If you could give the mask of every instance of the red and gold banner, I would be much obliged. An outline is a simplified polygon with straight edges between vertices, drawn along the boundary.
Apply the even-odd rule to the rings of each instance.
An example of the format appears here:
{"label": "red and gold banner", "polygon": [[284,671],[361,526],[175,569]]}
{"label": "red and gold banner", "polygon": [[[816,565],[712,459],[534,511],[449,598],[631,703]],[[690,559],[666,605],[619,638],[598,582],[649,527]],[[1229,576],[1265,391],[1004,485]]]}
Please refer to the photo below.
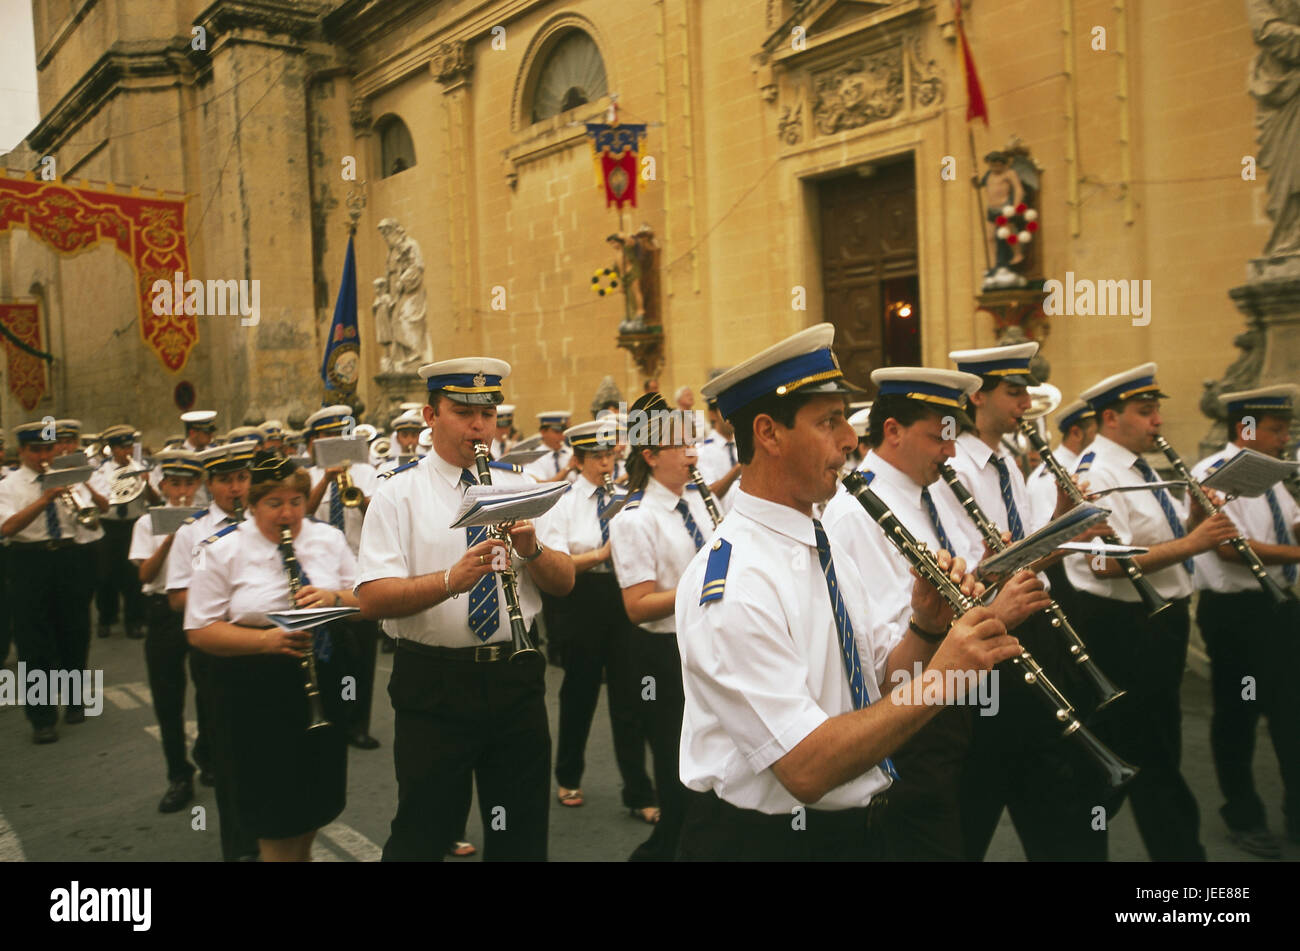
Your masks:
{"label": "red and gold banner", "polygon": [[34,409],[44,393],[46,384],[45,361],[15,343],[15,339],[35,351],[42,352],[39,312],[37,303],[0,303],[0,325],[7,331],[2,334],[7,361],[10,390],[27,411]]}
{"label": "red and gold banner", "polygon": [[184,201],[76,187],[58,183],[0,176],[0,233],[16,226],[25,227],[33,237],[63,254],[75,254],[108,240],[130,261],[135,273],[142,339],[169,371],[181,371],[198,339],[196,318],[184,313],[155,315],[151,297],[152,284],[159,279],[171,282],[176,271],[189,275]]}
{"label": "red and gold banner", "polygon": [[638,141],[645,135],[646,126],[642,124],[590,124],[586,126],[588,136],[592,137],[596,161],[598,182],[604,187],[608,208],[612,203],[620,210],[625,202],[637,208],[637,182],[639,167]]}

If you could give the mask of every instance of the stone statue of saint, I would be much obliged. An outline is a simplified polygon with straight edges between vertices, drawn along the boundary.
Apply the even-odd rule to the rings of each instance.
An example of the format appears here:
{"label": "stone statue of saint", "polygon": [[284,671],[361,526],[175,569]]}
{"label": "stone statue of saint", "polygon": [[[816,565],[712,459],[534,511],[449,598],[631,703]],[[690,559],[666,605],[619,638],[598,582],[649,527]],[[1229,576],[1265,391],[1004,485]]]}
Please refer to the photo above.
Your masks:
{"label": "stone statue of saint", "polygon": [[388,281],[386,277],[373,279],[374,295],[372,306],[372,312],[375,322],[376,343],[381,347],[381,373],[393,373],[391,350],[392,346],[392,313],[394,300],[388,292]]}
{"label": "stone statue of saint", "polygon": [[389,313],[390,341],[383,362],[391,373],[414,373],[421,364],[428,362],[428,334],[426,328],[427,298],[423,283],[423,261],[419,246],[394,219],[385,218],[377,226],[389,246],[386,264],[386,287],[391,302]]}
{"label": "stone statue of saint", "polygon": [[1248,20],[1259,51],[1253,63],[1249,83],[1249,91],[1257,103],[1258,165],[1269,171],[1267,211],[1275,226],[1263,253],[1270,256],[1300,254],[1300,0],[1248,0]]}

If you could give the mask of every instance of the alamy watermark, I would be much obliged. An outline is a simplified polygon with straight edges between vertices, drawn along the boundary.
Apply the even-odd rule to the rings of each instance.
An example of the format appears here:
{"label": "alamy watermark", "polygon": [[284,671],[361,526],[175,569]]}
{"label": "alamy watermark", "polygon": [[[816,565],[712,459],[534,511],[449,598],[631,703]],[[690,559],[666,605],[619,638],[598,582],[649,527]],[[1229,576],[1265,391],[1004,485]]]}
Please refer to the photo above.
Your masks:
{"label": "alamy watermark", "polygon": [[47,705],[83,707],[86,716],[98,716],[103,710],[103,670],[56,670],[28,669],[25,662],[19,661],[16,672],[0,668],[0,706]]}
{"label": "alamy watermark", "polygon": [[[921,662],[915,661],[911,672],[903,669],[893,671],[889,677],[894,686],[910,684],[914,679],[921,682],[919,704],[924,705],[975,706],[979,708],[979,716],[995,716],[1000,708],[999,689],[999,672],[996,668],[989,671],[923,669]],[[911,690],[892,695],[895,703],[908,706],[918,701]]]}
{"label": "alamy watermark", "polygon": [[1151,321],[1151,280],[1104,280],[1076,279],[1073,271],[1067,271],[1064,282],[1053,279],[1044,282],[1044,289],[1048,295],[1042,305],[1044,314],[1051,316],[1061,315],[1078,316],[1130,316],[1132,326],[1147,326]]}
{"label": "alamy watermark", "polygon": [[159,279],[153,283],[150,293],[153,313],[157,315],[222,316],[239,314],[241,326],[256,326],[260,320],[260,280],[209,280],[205,282],[195,279],[185,280],[183,272],[175,271],[173,280]]}

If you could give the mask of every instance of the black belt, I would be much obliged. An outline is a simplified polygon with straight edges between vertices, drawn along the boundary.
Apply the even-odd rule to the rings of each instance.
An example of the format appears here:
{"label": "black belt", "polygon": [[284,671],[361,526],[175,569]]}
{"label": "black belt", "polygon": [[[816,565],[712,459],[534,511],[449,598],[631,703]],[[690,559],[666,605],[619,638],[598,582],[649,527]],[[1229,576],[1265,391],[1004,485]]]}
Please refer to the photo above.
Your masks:
{"label": "black belt", "polygon": [[65,539],[52,539],[34,542],[12,541],[8,543],[9,547],[20,550],[59,550],[71,547],[75,544],[75,539],[67,538]]}
{"label": "black belt", "polygon": [[[888,796],[886,790],[874,795],[866,806],[841,810],[807,809],[808,814],[824,831],[828,829],[843,834],[851,834],[862,831],[874,831],[883,823],[888,812]],[[716,813],[732,817],[741,823],[759,827],[768,827],[783,831],[790,829],[790,813],[768,814],[734,805],[722,799],[711,790],[703,795]]]}
{"label": "black belt", "polygon": [[505,641],[473,647],[451,648],[428,645],[399,637],[396,641],[397,649],[422,656],[463,663],[491,663],[508,660],[513,650],[512,642]]}

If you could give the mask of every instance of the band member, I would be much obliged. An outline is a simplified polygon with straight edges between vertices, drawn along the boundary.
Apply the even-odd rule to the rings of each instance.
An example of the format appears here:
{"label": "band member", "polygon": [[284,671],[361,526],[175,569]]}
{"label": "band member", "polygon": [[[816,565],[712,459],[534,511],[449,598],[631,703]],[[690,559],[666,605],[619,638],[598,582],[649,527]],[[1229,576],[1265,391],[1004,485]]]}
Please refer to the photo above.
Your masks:
{"label": "band member", "polygon": [[[983,670],[1018,653],[1017,644],[987,609],[975,608],[950,626],[951,614],[931,587],[919,581],[913,586],[913,620],[905,634],[874,618],[865,580],[848,553],[832,548],[811,507],[832,499],[839,469],[857,440],[845,417],[847,387],[830,350],[835,328],[823,323],[781,342],[707,383],[704,390],[734,427],[743,477],[735,503],[710,543],[693,558],[677,586],[676,605],[685,704],[681,740],[681,780],[693,791],[679,855],[691,859],[867,859],[883,857],[884,792],[890,786],[891,755],[941,708],[920,702],[920,681],[895,687],[883,703],[881,684],[896,670],[911,672],[913,660],[937,669]],[[977,590],[960,561],[940,560],[969,594]]]}
{"label": "band member", "polygon": [[537,414],[542,445],[548,452],[527,466],[524,471],[538,482],[568,481],[572,482],[576,472],[572,466],[573,451],[564,443],[563,433],[569,425],[570,413],[563,411],[549,411]]}
{"label": "band member", "polygon": [[[78,612],[74,641],[78,646],[79,660],[72,665],[75,669],[86,669],[88,662],[90,635],[90,606],[100,575],[104,531],[101,520],[108,507],[107,500],[88,481],[70,486],[64,500],[77,514],[73,528],[74,552],[78,566],[75,576],[82,590],[77,600],[85,607]],[[56,420],[55,457],[51,464],[58,466],[60,457],[81,451],[81,421],[73,419]],[[79,706],[71,705],[65,713],[65,723],[81,723],[85,716]],[[98,632],[99,637],[109,637],[110,630],[101,617]]]}
{"label": "band member", "polygon": [[[128,558],[133,528],[150,504],[159,501],[144,472],[133,480],[140,493],[129,501],[109,506],[100,519],[106,536],[100,550],[99,583],[96,599],[101,631],[116,624],[122,605],[127,637],[137,639],[145,637],[145,604],[138,575]],[[107,498],[111,496],[119,474],[140,469],[133,457],[135,430],[128,425],[114,425],[104,430],[100,437],[112,454],[96,471],[89,481],[99,494]]]}
{"label": "band member", "polygon": [[[90,586],[86,579],[87,564],[75,545],[75,513],[63,488],[43,488],[39,477],[54,457],[54,434],[40,421],[14,427],[20,466],[0,482],[0,534],[5,538],[9,556],[6,597],[13,613],[14,634],[19,658],[29,669],[83,671],[88,647],[88,613]],[[41,703],[28,696],[24,709],[33,730],[33,741],[38,744],[55,743],[58,708],[47,695]],[[65,711],[65,723],[74,724],[84,721],[83,707],[69,703]]]}
{"label": "band member", "polygon": [[[539,609],[538,587],[558,596],[569,593],[574,583],[572,559],[539,543],[545,520],[516,522],[508,531],[514,554],[480,528],[449,529],[469,485],[477,483],[474,444],[489,442],[495,430],[495,407],[503,400],[501,382],[511,371],[507,362],[475,356],[425,365],[418,370],[430,393],[422,415],[432,431],[433,451],[419,462],[399,470],[377,488],[363,526],[357,591],[365,617],[386,619],[385,631],[398,639],[389,689],[395,712],[394,762],[399,791],[398,809],[383,853],[386,860],[441,860],[462,819],[466,776],[476,775],[487,860],[546,859],[549,803],[550,740],[546,717],[544,668],[532,662],[510,663],[512,630],[498,570],[512,560],[522,621],[529,626]],[[493,484],[526,486],[532,482],[509,466],[492,464]]]}
{"label": "band member", "polygon": [[[1195,581],[1200,592],[1196,618],[1210,657],[1214,709],[1211,721],[1211,747],[1220,789],[1226,799],[1219,811],[1228,827],[1230,841],[1247,852],[1269,858],[1282,858],[1281,843],[1267,827],[1265,809],[1253,782],[1252,765],[1256,729],[1260,715],[1266,716],[1283,783],[1283,810],[1288,838],[1300,842],[1300,727],[1288,677],[1300,661],[1296,632],[1300,630],[1300,608],[1294,600],[1276,605],[1229,544],[1195,557]],[[1282,459],[1300,388],[1293,385],[1278,385],[1220,395],[1226,411],[1230,445],[1198,462],[1191,474],[1201,481],[1245,448]],[[1300,561],[1300,508],[1279,483],[1257,498],[1235,498],[1222,507],[1280,588],[1293,590]]]}
{"label": "band member", "polygon": [[[1052,453],[1067,471],[1073,472],[1084,451],[1089,447],[1097,432],[1096,415],[1088,405],[1080,399],[1061,408],[1056,418],[1056,425],[1061,435],[1058,447]],[[1040,463],[1025,480],[1033,510],[1037,513],[1054,512],[1058,499],[1056,482],[1046,465]],[[1056,585],[1057,579],[1053,575],[1051,584]]]}
{"label": "band member", "polygon": [[[226,527],[238,524],[247,516],[246,505],[250,483],[249,468],[255,452],[255,444],[250,441],[221,447],[210,447],[197,455],[206,475],[211,502],[204,514],[177,531],[172,546],[177,556],[168,558],[166,585],[169,607],[184,616],[188,593],[196,568],[207,555],[199,555],[199,542]],[[191,651],[189,655],[191,676],[195,686],[195,699],[198,718],[198,736],[193,751],[194,760],[200,771],[200,782],[216,787],[223,861],[246,861],[256,857],[258,850],[255,838],[240,827],[234,800],[234,781],[228,769],[223,772],[222,753],[216,738],[216,723],[212,697],[214,690],[209,681],[211,659],[201,651]]]}
{"label": "band member", "polygon": [[707,400],[708,416],[712,429],[711,434],[699,444],[698,471],[724,512],[730,509],[731,496],[730,491],[737,482],[741,469],[737,454],[733,428],[718,412],[716,400]]}
{"label": "band member", "polygon": [[[209,410],[196,410],[181,414],[180,418],[185,428],[185,439],[180,448],[185,451],[194,452],[201,452],[212,446],[216,430],[216,412]],[[195,497],[195,505],[208,506],[212,500],[207,485],[200,485]],[[156,474],[151,484],[156,487],[161,475]]]}
{"label": "band member", "polygon": [[[250,518],[204,540],[203,570],[195,570],[186,608],[185,629],[191,645],[211,655],[212,702],[227,758],[224,766],[232,772],[240,826],[256,837],[262,861],[309,861],[315,831],[337,818],[345,803],[347,754],[341,724],[344,713],[340,672],[332,662],[331,636],[328,628],[293,632],[276,626],[267,615],[290,608],[354,606],[355,561],[341,531],[305,517],[310,479],[291,462],[266,451],[255,456],[248,498]],[[328,725],[312,725],[302,660],[307,651],[315,652],[314,683]]]}
{"label": "band member", "polygon": [[499,459],[505,455],[516,440],[513,437],[513,428],[515,406],[511,404],[502,404],[497,407],[496,434],[490,446],[493,459]]}
{"label": "band member", "polygon": [[[128,556],[131,564],[136,568],[145,608],[147,631],[144,648],[148,679],[167,769],[168,786],[158,806],[161,813],[177,812],[194,798],[192,777],[195,769],[186,756],[184,722],[186,684],[185,659],[190,649],[183,630],[181,616],[171,610],[166,597],[167,565],[175,534],[155,534],[151,512],[146,511],[134,524]],[[160,453],[154,458],[162,470],[161,490],[168,507],[189,507],[203,475],[203,468],[196,454],[173,450]]]}
{"label": "band member", "polygon": [[[1128,695],[1098,727],[1098,736],[1142,772],[1107,808],[1112,815],[1128,795],[1140,833],[1152,861],[1203,860],[1197,804],[1181,773],[1181,714],[1179,698],[1189,636],[1189,599],[1193,589],[1191,559],[1222,544],[1237,533],[1230,519],[1221,513],[1185,528],[1185,506],[1163,490],[1118,492],[1106,496],[1107,522],[1122,542],[1150,548],[1134,560],[1146,578],[1170,605],[1151,618],[1117,560],[1092,556],[1065,559],[1066,572],[1074,591],[1071,618],[1097,663]],[[1148,363],[1104,379],[1080,394],[1098,416],[1099,432],[1075,472],[1093,491],[1158,481],[1142,454],[1151,450],[1162,423],[1155,363]]]}
{"label": "band member", "polygon": [[697,455],[679,411],[672,412],[660,393],[650,393],[638,398],[629,411],[629,501],[610,525],[611,552],[624,606],[631,624],[632,683],[652,685],[650,695],[642,694],[642,710],[652,753],[661,817],[650,837],[631,854],[632,861],[670,861],[675,858],[685,813],[686,795],[678,770],[682,723],[681,664],[677,643],[674,601],[681,574],[711,533],[712,521],[698,491],[688,491],[689,469]]}
{"label": "band member", "polygon": [[257,427],[261,435],[261,448],[267,451],[275,452],[283,458],[285,457],[284,444],[284,436],[285,432],[283,423],[279,420],[267,420]]}
{"label": "band member", "polygon": [[[1004,671],[999,715],[974,718],[971,747],[960,786],[965,859],[983,860],[1004,808],[1009,811],[1026,855],[1032,860],[1105,860],[1105,843],[1092,829],[1098,787],[1074,748],[1060,742],[1060,725],[1043,711],[1039,697],[1012,671]],[[949,353],[960,371],[980,377],[981,386],[966,397],[971,424],[957,437],[951,466],[986,518],[1009,544],[1018,541],[1069,507],[1065,499],[1053,493],[1040,510],[1032,504],[1019,463],[1003,438],[1014,433],[1033,399],[1027,388],[1039,383],[1029,367],[1039,344],[1030,343]],[[1014,626],[1016,637],[1067,695],[1080,696],[1083,690],[1061,634],[1041,604],[1038,612]],[[1040,570],[1061,562],[1060,554],[1039,561]],[[953,491],[942,481],[935,492],[951,497]],[[964,511],[966,525],[974,524]]]}
{"label": "band member", "polygon": [[407,411],[393,420],[393,446],[390,450],[390,459],[377,468],[379,473],[389,472],[419,457],[418,444],[420,433],[425,427],[422,415],[414,411]]}
{"label": "band member", "polygon": [[630,626],[611,561],[610,523],[614,513],[605,514],[615,501],[604,485],[605,475],[612,477],[618,433],[615,420],[583,422],[564,433],[581,476],[550,512],[550,530],[556,549],[572,556],[576,578],[572,595],[555,601],[550,638],[563,644],[564,680],[559,693],[560,711],[555,770],[560,805],[572,807],[584,804],[581,784],[585,766],[584,754],[603,679],[609,686],[608,706],[615,756],[623,783],[622,800],[633,816],[651,823],[658,817],[653,788],[645,769],[645,735],[640,716],[640,684],[636,681],[631,664]]}
{"label": "band member", "polygon": [[[309,513],[343,532],[354,558],[359,551],[363,519],[377,482],[376,470],[367,463],[354,463],[326,468],[315,465],[307,471],[312,487],[307,503]],[[348,704],[344,726],[348,742],[359,749],[372,750],[381,744],[369,734],[378,641],[378,627],[374,621],[358,619],[354,622],[336,625],[336,631],[340,642],[338,664],[343,675],[355,677],[356,699]],[[338,437],[352,418],[352,409],[343,403],[320,409],[309,416],[305,423],[309,454],[318,439]]]}

